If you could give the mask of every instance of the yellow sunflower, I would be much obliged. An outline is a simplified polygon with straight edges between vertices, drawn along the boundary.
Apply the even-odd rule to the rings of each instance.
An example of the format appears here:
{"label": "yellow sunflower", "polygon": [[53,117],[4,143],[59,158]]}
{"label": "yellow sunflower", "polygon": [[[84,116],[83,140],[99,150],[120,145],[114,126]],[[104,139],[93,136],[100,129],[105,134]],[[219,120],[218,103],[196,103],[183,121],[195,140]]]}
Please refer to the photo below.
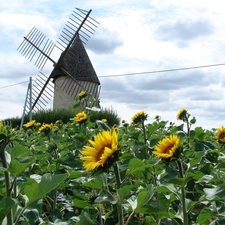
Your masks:
{"label": "yellow sunflower", "polygon": [[152,153],[161,158],[168,159],[168,158],[172,158],[177,150],[178,150],[180,141],[178,136],[176,135],[170,135],[170,136],[165,138],[160,141],[159,142],[155,148],[155,151]]}
{"label": "yellow sunflower", "polygon": [[225,143],[225,130],[224,126],[221,126],[217,131],[217,140],[218,142]]}
{"label": "yellow sunflower", "polygon": [[84,111],[82,112],[77,113],[75,117],[74,118],[76,122],[81,123],[85,122],[87,119],[87,115]]}
{"label": "yellow sunflower", "polygon": [[43,123],[41,127],[38,129],[38,133],[45,132],[50,132],[53,127],[53,126],[52,122],[51,124],[47,124]]}
{"label": "yellow sunflower", "polygon": [[80,159],[83,161],[83,165],[87,172],[91,171],[98,168],[99,166],[103,167],[108,163],[110,158],[113,157],[114,153],[118,150],[118,133],[113,130],[109,131],[103,131],[99,133],[94,137],[94,141],[89,139],[89,143],[93,146],[84,146],[81,152],[82,156]]}
{"label": "yellow sunflower", "polygon": [[23,127],[28,128],[30,128],[34,126],[36,122],[35,120],[32,120],[23,125]]}
{"label": "yellow sunflower", "polygon": [[101,119],[102,122],[107,123],[107,119]]}
{"label": "yellow sunflower", "polygon": [[138,112],[131,118],[134,123],[142,122],[146,120],[147,118],[147,113],[146,115],[143,109],[142,111]]}
{"label": "yellow sunflower", "polygon": [[184,108],[180,109],[180,110],[177,114],[176,118],[178,119],[176,120],[183,120],[187,112],[188,111]]}
{"label": "yellow sunflower", "polygon": [[87,95],[88,94],[84,91],[82,91],[78,94],[78,98],[81,99],[86,97]]}

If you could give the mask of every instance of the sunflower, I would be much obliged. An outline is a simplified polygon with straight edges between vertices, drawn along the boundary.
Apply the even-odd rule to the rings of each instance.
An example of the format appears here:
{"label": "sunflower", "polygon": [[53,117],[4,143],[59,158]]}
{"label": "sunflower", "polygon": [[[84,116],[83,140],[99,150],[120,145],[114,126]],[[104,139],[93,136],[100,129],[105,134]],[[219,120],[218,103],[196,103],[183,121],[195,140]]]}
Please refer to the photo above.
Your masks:
{"label": "sunflower", "polygon": [[32,120],[23,125],[23,127],[28,128],[30,128],[34,126],[36,122],[35,120]]}
{"label": "sunflower", "polygon": [[79,123],[83,123],[86,122],[87,118],[87,115],[84,111],[82,112],[77,113],[75,117],[74,118],[75,121]]}
{"label": "sunflower", "polygon": [[225,143],[225,130],[224,126],[221,126],[217,131],[217,141],[221,143]]}
{"label": "sunflower", "polygon": [[92,145],[90,146],[84,146],[81,152],[82,156],[80,159],[83,160],[83,165],[87,172],[94,170],[100,167],[104,167],[108,164],[110,164],[110,159],[112,159],[114,155],[114,154],[118,149],[118,133],[113,130],[109,131],[101,131],[103,132],[97,134],[94,138],[94,140],[89,140],[88,142]]}
{"label": "sunflower", "polygon": [[160,141],[159,142],[155,148],[155,151],[152,153],[161,158],[167,159],[172,158],[175,154],[179,147],[180,140],[179,139],[177,135],[170,135],[170,136],[165,138]]}
{"label": "sunflower", "polygon": [[43,123],[41,127],[38,129],[38,133],[44,132],[45,133],[49,133],[53,127],[54,127],[52,123],[51,124],[47,124]]}
{"label": "sunflower", "polygon": [[176,120],[184,120],[185,116],[186,116],[187,110],[184,108],[180,109],[180,110],[177,114],[176,118],[178,119]]}
{"label": "sunflower", "polygon": [[146,115],[143,109],[142,111],[138,112],[131,118],[134,123],[137,123],[145,121],[147,118],[147,113]]}
{"label": "sunflower", "polygon": [[101,119],[102,122],[107,123],[107,119]]}
{"label": "sunflower", "polygon": [[86,97],[87,95],[88,94],[84,91],[82,91],[78,94],[78,98],[81,99]]}

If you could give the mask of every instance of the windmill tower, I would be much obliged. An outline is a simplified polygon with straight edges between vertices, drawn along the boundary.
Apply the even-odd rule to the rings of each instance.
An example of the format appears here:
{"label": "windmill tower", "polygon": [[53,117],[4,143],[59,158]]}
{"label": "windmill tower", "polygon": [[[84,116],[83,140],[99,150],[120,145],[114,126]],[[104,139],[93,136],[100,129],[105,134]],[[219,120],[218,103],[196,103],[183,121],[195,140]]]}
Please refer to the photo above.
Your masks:
{"label": "windmill tower", "polygon": [[[89,93],[97,99],[99,95],[99,87],[100,83],[86,51],[84,45],[90,36],[94,32],[97,27],[98,22],[89,16],[92,10],[87,11],[77,8],[75,8],[72,15],[69,19],[58,40],[56,45],[48,39],[46,41],[46,36],[34,27],[24,39],[18,49],[21,54],[31,61],[36,58],[35,65],[38,69],[42,70],[45,64],[48,60],[52,61],[54,68],[48,77],[40,71],[35,80],[32,89],[34,97],[31,104],[33,111],[43,109],[53,98],[53,109],[67,109],[70,105],[75,103],[75,97],[82,91]],[[55,47],[61,50],[61,55],[57,61],[51,58],[50,55]]]}
{"label": "windmill tower", "polygon": [[[87,90],[91,93],[93,97],[98,98],[98,87],[100,84],[99,80],[90,60],[82,42],[80,38],[79,33],[73,42],[69,52],[67,52],[63,58],[61,63],[63,68],[66,69],[71,76],[66,76],[64,72],[59,68],[55,68],[52,73],[52,76],[54,84],[54,94],[53,109],[63,109],[67,108],[71,105],[74,104],[75,98],[82,90]],[[84,107],[87,105],[83,105]]]}

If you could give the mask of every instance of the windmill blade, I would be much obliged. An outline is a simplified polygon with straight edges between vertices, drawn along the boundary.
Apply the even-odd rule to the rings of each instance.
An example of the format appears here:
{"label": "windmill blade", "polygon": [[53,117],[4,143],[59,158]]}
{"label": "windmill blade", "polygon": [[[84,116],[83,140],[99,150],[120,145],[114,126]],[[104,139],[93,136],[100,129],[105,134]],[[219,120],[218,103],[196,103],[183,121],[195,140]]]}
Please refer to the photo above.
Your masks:
{"label": "windmill blade", "polygon": [[[42,70],[45,64],[48,59],[54,63],[55,64],[56,63],[50,56],[55,46],[54,42],[49,40],[48,38],[46,41],[46,36],[42,33],[36,28],[34,27],[28,34],[24,39],[24,40],[18,48],[17,50],[26,58],[31,61],[35,58],[36,58],[34,66],[35,65],[38,69]],[[39,55],[37,56],[36,52],[39,52]]]}
{"label": "windmill blade", "polygon": [[37,106],[42,107],[43,105],[45,106],[50,102],[52,101],[54,93],[53,88],[54,88],[52,84],[51,83],[51,78],[50,76],[48,77],[44,75],[44,74],[40,72],[40,73],[36,78],[34,86],[34,92],[35,90],[34,97],[34,101],[32,105],[32,109],[37,108]]}
{"label": "windmill blade", "polygon": [[75,8],[65,27],[60,35],[58,43],[57,47],[62,51],[63,51],[63,54],[66,54],[69,49],[69,48],[75,39],[78,33],[79,33],[82,38],[84,45],[86,40],[87,42],[90,37],[89,33],[90,34],[92,34],[99,23],[97,21],[90,17],[91,10],[88,11],[77,8]]}

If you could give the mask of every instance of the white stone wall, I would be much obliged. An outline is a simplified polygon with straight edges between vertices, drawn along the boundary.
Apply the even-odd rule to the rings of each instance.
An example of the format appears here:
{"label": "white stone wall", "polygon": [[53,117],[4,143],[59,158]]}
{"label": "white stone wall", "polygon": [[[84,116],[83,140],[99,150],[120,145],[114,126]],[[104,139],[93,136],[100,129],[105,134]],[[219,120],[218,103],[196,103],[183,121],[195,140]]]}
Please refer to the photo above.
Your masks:
{"label": "white stone wall", "polygon": [[54,93],[53,108],[54,110],[61,109],[66,109],[71,105],[76,103],[75,98],[82,90],[92,94],[96,98],[98,94],[98,84],[96,83],[84,81],[78,81],[78,85],[74,80],[66,78],[66,76],[62,76],[57,78],[54,82]]}

